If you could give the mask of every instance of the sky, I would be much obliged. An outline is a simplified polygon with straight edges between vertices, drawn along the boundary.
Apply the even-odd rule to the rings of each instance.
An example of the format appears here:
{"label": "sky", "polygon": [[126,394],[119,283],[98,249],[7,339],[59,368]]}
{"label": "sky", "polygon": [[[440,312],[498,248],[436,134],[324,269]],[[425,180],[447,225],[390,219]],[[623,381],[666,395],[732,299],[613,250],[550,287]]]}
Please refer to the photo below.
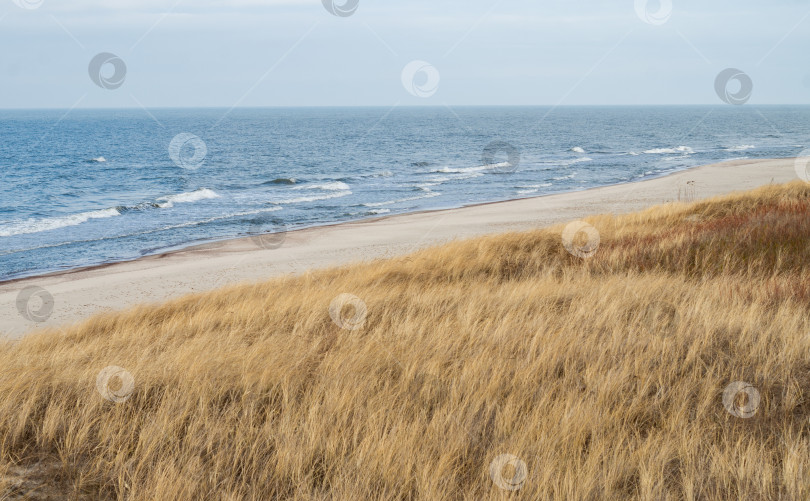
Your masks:
{"label": "sky", "polygon": [[[83,108],[306,106],[723,104],[714,82],[723,70],[736,68],[751,80],[751,104],[810,104],[810,4],[802,0],[511,0],[356,0],[356,9],[337,16],[346,0],[287,0],[0,0],[0,108]],[[90,64],[99,53],[111,54],[98,60],[120,64],[118,75],[113,64]],[[733,94],[744,84],[734,79],[726,86]]]}

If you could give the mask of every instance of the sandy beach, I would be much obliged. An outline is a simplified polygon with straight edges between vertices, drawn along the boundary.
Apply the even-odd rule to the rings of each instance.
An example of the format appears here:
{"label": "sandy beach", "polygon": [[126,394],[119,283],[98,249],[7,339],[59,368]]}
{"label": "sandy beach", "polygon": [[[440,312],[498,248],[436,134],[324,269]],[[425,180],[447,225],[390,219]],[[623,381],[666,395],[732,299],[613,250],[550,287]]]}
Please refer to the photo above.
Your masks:
{"label": "sandy beach", "polygon": [[[696,200],[773,183],[789,182],[797,178],[793,159],[739,160],[703,166],[655,179],[577,192],[436,211],[407,214],[289,232],[282,240],[265,245],[253,238],[236,239],[143,258],[136,260],[6,282],[0,285],[0,333],[14,339],[37,329],[73,323],[99,312],[124,309],[138,304],[158,302],[186,294],[205,291],[235,283],[260,281],[280,275],[399,255],[452,240],[499,232],[527,230],[601,213],[627,213],[666,202]],[[53,297],[53,313],[43,322],[28,321],[18,310],[17,297],[20,291],[29,286],[42,287]]]}

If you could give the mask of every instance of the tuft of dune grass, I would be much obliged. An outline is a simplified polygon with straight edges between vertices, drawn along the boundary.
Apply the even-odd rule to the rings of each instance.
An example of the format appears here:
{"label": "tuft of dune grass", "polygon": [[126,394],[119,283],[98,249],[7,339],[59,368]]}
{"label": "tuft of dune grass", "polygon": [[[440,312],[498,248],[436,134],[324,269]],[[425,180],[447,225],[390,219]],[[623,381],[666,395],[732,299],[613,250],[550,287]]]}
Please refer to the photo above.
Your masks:
{"label": "tuft of dune grass", "polygon": [[[238,286],[92,318],[76,326],[39,333],[0,347],[0,499],[507,499],[810,499],[810,317],[810,184],[792,183],[690,204],[669,204],[619,218],[605,215],[585,219],[600,233],[600,246],[589,260],[571,255],[561,241],[564,226],[456,242],[397,258]],[[723,402],[724,388],[735,381],[747,382],[761,396],[752,418],[736,417]],[[127,371],[134,385],[118,403],[104,398],[95,384],[100,372],[111,365]],[[340,328],[329,312],[351,319],[357,312],[350,306],[335,309],[334,299],[348,293],[362,300],[366,314],[359,329]],[[491,463],[503,453],[523,462],[523,472],[515,461],[493,474]],[[502,479],[516,481],[517,491],[499,488]]]}

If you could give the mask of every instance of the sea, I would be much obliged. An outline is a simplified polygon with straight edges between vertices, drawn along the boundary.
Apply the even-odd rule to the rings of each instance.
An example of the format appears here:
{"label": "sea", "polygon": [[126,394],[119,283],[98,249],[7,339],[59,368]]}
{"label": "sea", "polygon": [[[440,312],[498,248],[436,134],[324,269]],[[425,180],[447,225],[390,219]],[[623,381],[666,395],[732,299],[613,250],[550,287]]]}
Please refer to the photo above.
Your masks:
{"label": "sea", "polygon": [[725,106],[564,107],[425,107],[197,109],[0,110],[0,281],[132,259],[204,243],[215,245],[227,239],[419,211],[554,194],[652,178],[704,164],[742,159],[794,157],[810,146],[810,106]]}

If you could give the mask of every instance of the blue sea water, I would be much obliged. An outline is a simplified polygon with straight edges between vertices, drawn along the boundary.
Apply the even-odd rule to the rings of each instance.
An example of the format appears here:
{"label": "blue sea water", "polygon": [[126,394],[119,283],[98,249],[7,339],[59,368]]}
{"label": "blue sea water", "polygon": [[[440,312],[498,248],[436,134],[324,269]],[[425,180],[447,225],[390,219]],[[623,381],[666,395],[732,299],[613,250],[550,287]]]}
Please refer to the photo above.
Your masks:
{"label": "blue sea water", "polygon": [[645,179],[698,165],[740,158],[781,158],[795,156],[810,145],[810,106],[750,106],[710,107],[558,107],[318,108],[244,109],[0,111],[0,280],[129,259],[198,243],[385,215],[550,194]]}

